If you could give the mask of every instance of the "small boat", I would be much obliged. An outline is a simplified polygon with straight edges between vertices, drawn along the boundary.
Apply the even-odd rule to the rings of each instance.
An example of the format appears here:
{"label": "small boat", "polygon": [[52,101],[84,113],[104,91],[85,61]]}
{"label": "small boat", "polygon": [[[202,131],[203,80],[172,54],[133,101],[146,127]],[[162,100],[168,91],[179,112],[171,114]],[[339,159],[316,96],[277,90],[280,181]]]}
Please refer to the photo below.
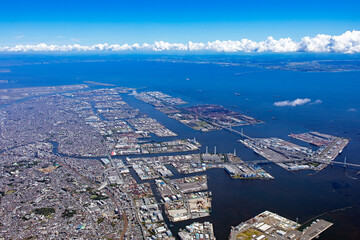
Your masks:
{"label": "small boat", "polygon": [[242,95],[239,93],[234,93],[235,95],[240,96]]}

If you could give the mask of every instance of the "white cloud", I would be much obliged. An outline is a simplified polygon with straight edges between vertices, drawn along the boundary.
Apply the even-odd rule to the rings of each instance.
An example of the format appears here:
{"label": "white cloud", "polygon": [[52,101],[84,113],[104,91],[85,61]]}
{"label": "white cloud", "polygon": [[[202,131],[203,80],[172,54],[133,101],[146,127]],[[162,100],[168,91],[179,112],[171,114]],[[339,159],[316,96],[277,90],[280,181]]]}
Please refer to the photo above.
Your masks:
{"label": "white cloud", "polygon": [[318,99],[310,103],[311,104],[315,105],[316,104],[321,104],[322,102],[322,100]]}
{"label": "white cloud", "polygon": [[303,105],[308,103],[311,102],[311,99],[307,98],[302,99],[298,98],[296,100],[290,101],[289,100],[276,102],[274,104],[275,106],[280,107],[289,106],[294,107],[299,105]]}
{"label": "white cloud", "polygon": [[289,38],[281,38],[277,40],[272,37],[268,37],[265,41],[258,42],[247,39],[222,41],[218,40],[212,42],[200,43],[202,42],[195,43],[190,41],[187,43],[172,43],[161,41],[157,41],[152,44],[145,43],[141,44],[137,43],[120,45],[115,43],[111,45],[106,43],[87,46],[78,44],[66,45],[50,45],[43,43],[32,45],[26,45],[6,46],[0,47],[0,51],[15,52],[24,52],[33,51],[37,52],[72,51],[133,51],[137,50],[146,51],[204,51],[227,52],[325,52],[348,53],[360,53],[360,31],[352,30],[354,31],[348,31],[340,35],[335,36],[320,34],[312,38],[307,36],[302,38],[300,42],[296,42]]}

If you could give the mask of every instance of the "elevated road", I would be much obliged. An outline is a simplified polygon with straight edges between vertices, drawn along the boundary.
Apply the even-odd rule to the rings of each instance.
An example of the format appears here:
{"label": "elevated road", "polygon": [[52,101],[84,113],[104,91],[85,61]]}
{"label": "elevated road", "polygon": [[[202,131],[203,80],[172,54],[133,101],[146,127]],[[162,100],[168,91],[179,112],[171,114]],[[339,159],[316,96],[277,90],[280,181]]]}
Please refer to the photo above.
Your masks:
{"label": "elevated road", "polygon": [[316,162],[324,164],[328,164],[332,165],[334,164],[339,165],[343,165],[341,166],[347,167],[347,166],[360,168],[360,164],[357,164],[345,162],[331,161],[331,162],[320,160],[314,160],[314,162]]}
{"label": "elevated road", "polygon": [[223,129],[228,131],[239,135],[244,138],[251,139],[252,139],[251,137],[245,134],[244,133],[234,129],[230,127],[222,127]]}
{"label": "elevated road", "polygon": [[[291,159],[293,160],[287,160],[275,162],[267,160],[261,160],[247,161],[240,163],[233,163],[236,165],[255,164],[268,164],[275,163],[273,164],[280,163],[288,163],[301,162],[305,161],[303,159],[297,160]],[[333,164],[340,165],[346,167],[348,167],[347,166],[360,168],[360,164],[357,164],[345,162],[331,161],[332,162],[321,160],[307,160],[310,162],[314,162],[322,164],[335,165]]]}
{"label": "elevated road", "polygon": [[[275,162],[267,160],[262,160],[246,161],[239,163],[233,163],[236,165],[256,164],[268,164],[287,163],[301,162],[305,161],[301,159],[300,160],[296,160],[292,159],[294,160],[287,160]],[[360,164],[357,164],[345,162],[331,161],[332,162],[321,160],[307,160],[310,162],[314,162],[322,164],[334,165],[334,164],[343,166],[344,167],[353,167],[360,168]]]}

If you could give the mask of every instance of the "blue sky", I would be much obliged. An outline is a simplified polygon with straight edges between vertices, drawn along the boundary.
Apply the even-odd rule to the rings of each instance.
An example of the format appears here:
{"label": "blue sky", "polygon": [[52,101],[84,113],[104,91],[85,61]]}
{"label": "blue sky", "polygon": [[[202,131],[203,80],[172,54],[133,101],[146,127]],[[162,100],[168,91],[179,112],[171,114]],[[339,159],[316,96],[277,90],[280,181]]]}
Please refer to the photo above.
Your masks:
{"label": "blue sky", "polygon": [[146,1],[99,1],[91,0],[83,1],[55,0],[49,1],[31,0],[1,0],[0,17],[0,46],[8,45],[45,43],[50,44],[89,44],[104,43],[115,44],[152,42],[161,40],[171,42],[202,42],[218,40],[235,40],[246,38],[256,41],[261,41],[272,35],[275,39],[283,37],[290,37],[294,40],[299,40],[304,36],[314,36],[320,33],[335,35],[354,29],[359,30],[360,22],[360,1],[327,1],[319,0],[286,1],[280,0],[276,1],[245,0],[231,1],[227,0],[219,1],[188,0]]}

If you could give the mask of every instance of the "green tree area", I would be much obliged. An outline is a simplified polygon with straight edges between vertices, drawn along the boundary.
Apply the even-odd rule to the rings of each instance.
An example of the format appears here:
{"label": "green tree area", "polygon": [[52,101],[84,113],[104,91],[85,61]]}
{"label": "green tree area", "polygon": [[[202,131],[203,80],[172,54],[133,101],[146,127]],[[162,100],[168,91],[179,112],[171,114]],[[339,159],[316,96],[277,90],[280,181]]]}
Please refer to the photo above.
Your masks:
{"label": "green tree area", "polygon": [[55,213],[55,209],[53,208],[37,208],[39,209],[35,209],[34,213],[40,215],[48,216]]}
{"label": "green tree area", "polygon": [[101,200],[108,199],[108,197],[103,195],[100,193],[91,188],[89,188],[85,189],[89,192],[91,196],[90,197],[91,199],[96,200]]}
{"label": "green tree area", "polygon": [[99,224],[103,222],[104,222],[105,218],[103,217],[101,217],[97,219],[97,223]]}
{"label": "green tree area", "polygon": [[67,209],[62,213],[62,217],[65,218],[70,218],[74,215],[76,214],[76,210]]}

